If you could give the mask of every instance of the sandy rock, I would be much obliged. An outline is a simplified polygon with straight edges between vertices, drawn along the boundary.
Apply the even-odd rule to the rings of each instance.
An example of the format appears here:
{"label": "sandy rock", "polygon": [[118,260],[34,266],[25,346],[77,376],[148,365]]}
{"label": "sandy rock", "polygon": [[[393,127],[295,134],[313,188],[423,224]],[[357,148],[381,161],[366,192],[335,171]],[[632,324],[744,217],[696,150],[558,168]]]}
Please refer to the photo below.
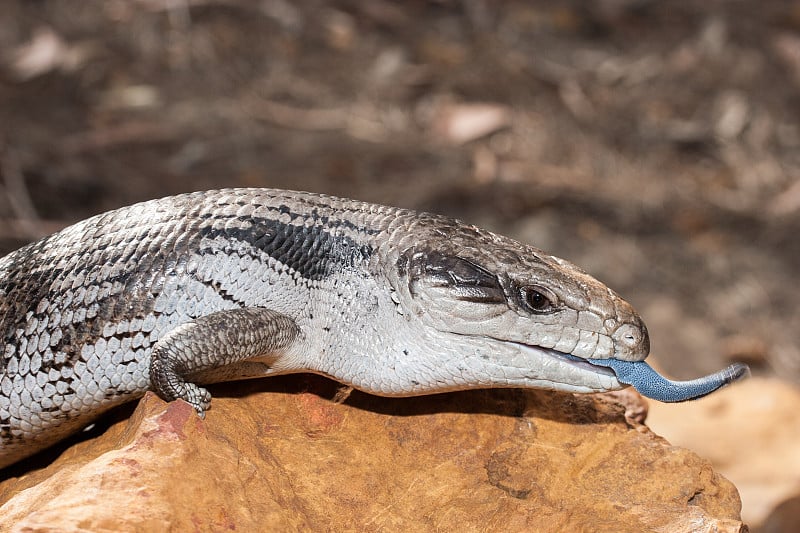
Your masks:
{"label": "sandy rock", "polygon": [[344,405],[331,402],[335,386],[325,379],[294,377],[216,387],[214,403],[205,420],[200,420],[185,402],[166,404],[150,393],[140,402],[133,415],[112,425],[98,437],[70,447],[46,468],[0,483],[0,531],[262,531],[383,531],[406,530],[429,531],[742,531],[737,490],[693,452],[671,446],[642,425],[625,418],[626,407],[608,395],[585,396],[520,390],[475,391],[407,399],[382,399],[354,392]]}
{"label": "sandy rock", "polygon": [[[751,378],[700,400],[683,404],[664,404],[651,401],[648,424],[653,430],[673,444],[688,448],[709,459],[718,471],[735,483],[741,493],[743,504],[742,515],[745,522],[755,527],[759,526],[779,503],[800,493],[800,396],[800,389],[776,379]],[[796,522],[793,527],[784,531],[798,531]]]}

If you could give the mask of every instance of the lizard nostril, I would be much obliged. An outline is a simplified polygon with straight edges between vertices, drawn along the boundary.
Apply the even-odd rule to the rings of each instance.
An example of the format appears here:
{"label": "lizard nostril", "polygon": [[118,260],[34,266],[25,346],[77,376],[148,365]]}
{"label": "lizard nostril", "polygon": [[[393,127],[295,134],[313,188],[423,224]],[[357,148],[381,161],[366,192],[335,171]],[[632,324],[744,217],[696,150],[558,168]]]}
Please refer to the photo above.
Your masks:
{"label": "lizard nostril", "polygon": [[624,324],[619,327],[615,333],[614,337],[621,342],[629,347],[633,347],[637,342],[639,337],[633,326],[629,324]]}
{"label": "lizard nostril", "polygon": [[621,325],[612,335],[616,348],[616,356],[627,359],[633,356],[646,356],[649,349],[649,342],[646,331],[634,324],[626,323]]}

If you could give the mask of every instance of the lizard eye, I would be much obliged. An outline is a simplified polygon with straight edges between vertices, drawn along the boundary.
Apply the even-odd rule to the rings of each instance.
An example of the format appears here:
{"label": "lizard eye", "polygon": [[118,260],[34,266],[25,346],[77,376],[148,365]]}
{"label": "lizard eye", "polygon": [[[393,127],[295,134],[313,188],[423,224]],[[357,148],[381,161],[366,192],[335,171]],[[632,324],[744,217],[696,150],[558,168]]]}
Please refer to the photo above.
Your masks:
{"label": "lizard eye", "polygon": [[537,286],[528,286],[521,289],[523,300],[530,311],[537,313],[547,313],[555,310],[555,298],[548,290]]}

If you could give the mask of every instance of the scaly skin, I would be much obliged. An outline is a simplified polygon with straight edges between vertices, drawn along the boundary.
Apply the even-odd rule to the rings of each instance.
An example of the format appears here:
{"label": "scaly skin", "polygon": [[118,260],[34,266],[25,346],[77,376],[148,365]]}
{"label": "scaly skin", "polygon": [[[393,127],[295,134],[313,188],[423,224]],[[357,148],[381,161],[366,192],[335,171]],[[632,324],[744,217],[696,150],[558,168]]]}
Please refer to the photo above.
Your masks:
{"label": "scaly skin", "polygon": [[232,189],[182,195],[138,204],[91,218],[0,258],[0,468],[21,459],[86,426],[104,411],[154,390],[168,401],[182,397],[202,413],[210,406],[210,394],[198,384],[296,372],[317,372],[376,395],[406,396],[480,387],[529,387],[580,392],[613,391],[638,378],[621,383],[612,370],[588,363],[592,360],[642,361],[650,351],[647,330],[633,308],[607,287],[569,263],[529,246],[446,217],[312,194],[263,189]]}

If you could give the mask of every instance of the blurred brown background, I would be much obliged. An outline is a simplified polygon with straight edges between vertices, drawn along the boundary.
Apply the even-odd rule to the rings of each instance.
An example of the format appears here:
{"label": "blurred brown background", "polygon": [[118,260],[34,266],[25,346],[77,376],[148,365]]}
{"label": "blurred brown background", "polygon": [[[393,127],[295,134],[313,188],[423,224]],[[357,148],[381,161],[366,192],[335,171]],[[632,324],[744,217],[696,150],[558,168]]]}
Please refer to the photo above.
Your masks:
{"label": "blurred brown background", "polygon": [[800,3],[785,1],[660,2],[644,0],[557,1],[419,0],[260,1],[230,0],[46,1],[0,0],[0,254],[97,212],[151,198],[215,187],[252,186],[310,190],[453,215],[524,240],[578,264],[617,290],[637,307],[650,327],[654,361],[669,375],[686,379],[716,370],[731,360],[747,360],[758,374],[800,382],[800,158]]}

